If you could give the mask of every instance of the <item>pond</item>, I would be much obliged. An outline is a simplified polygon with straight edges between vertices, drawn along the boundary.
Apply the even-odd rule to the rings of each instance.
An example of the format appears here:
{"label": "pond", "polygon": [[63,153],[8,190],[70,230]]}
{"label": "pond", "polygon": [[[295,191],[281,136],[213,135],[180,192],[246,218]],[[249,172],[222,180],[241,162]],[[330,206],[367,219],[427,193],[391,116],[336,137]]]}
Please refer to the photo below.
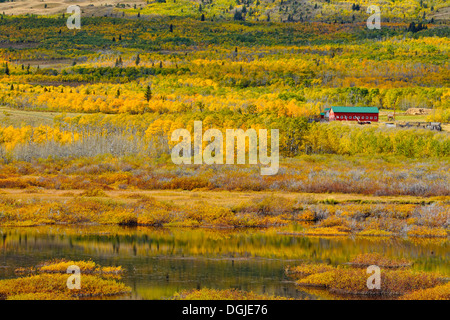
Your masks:
{"label": "pond", "polygon": [[222,230],[202,228],[130,228],[115,226],[44,226],[25,228],[0,228],[0,279],[16,277],[14,270],[19,267],[32,267],[43,261],[58,258],[77,260],[92,260],[103,266],[121,265],[127,270],[122,281],[133,289],[131,294],[119,298],[124,299],[168,299],[176,292],[187,289],[204,288],[227,289],[232,288],[295,298],[306,297],[315,299],[328,297],[319,291],[305,291],[297,286],[284,275],[284,268],[288,265],[295,265],[302,261],[319,262],[327,262],[335,265],[347,262],[358,253],[377,252],[389,257],[407,258],[414,261],[413,269],[437,272],[450,276],[449,253],[448,239],[421,239],[417,240],[398,238],[374,237],[304,237],[279,234],[280,229],[228,229]]}

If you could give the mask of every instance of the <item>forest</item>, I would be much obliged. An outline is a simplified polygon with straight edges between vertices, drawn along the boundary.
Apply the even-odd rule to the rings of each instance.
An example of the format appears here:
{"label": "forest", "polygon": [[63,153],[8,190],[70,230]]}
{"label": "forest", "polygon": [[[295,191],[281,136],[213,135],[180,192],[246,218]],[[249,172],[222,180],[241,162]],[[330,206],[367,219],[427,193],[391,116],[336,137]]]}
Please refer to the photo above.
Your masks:
{"label": "forest", "polygon": [[[123,139],[131,139],[149,148],[139,148],[141,154],[159,156],[170,148],[167,141],[171,131],[197,119],[205,121],[206,127],[277,128],[283,132],[281,146],[283,156],[294,156],[306,153],[365,154],[399,154],[411,157],[448,156],[449,150],[448,135],[428,132],[363,128],[335,128],[307,123],[307,119],[315,116],[325,108],[334,105],[366,105],[399,112],[412,108],[426,108],[434,110],[426,117],[428,121],[448,122],[450,102],[448,52],[449,47],[448,26],[439,24],[415,33],[408,31],[408,24],[388,24],[385,28],[368,32],[361,23],[346,24],[321,22],[293,23],[231,21],[222,23],[196,20],[189,17],[138,19],[123,19],[111,17],[83,18],[83,29],[76,31],[65,28],[62,15],[50,18],[43,16],[4,16],[0,21],[3,30],[1,55],[3,60],[0,103],[5,107],[23,111],[56,113],[54,121],[35,129],[11,120],[7,110],[3,111],[1,131],[1,153],[3,157],[23,159],[15,145],[28,144],[27,148],[41,149],[40,156],[45,157],[49,155],[38,143],[89,144],[88,139],[94,135],[108,143],[120,144]],[[343,136],[339,144],[330,146],[331,141]],[[362,142],[373,141],[366,147],[356,136],[363,136]]]}

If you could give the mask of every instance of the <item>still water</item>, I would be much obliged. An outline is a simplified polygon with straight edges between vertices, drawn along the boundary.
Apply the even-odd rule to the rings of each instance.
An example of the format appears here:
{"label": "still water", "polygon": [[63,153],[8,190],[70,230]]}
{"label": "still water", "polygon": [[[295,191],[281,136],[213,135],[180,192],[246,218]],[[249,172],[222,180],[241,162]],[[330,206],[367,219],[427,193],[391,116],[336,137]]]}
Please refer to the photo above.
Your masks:
{"label": "still water", "polygon": [[0,279],[15,277],[14,268],[34,266],[40,262],[56,258],[62,258],[74,260],[92,260],[103,266],[121,265],[127,270],[122,280],[134,290],[130,295],[119,297],[123,299],[168,299],[175,293],[184,289],[203,288],[227,289],[231,288],[290,297],[328,298],[326,293],[297,288],[293,282],[284,275],[284,268],[302,261],[327,262],[335,265],[347,262],[358,253],[377,252],[390,257],[407,258],[414,261],[413,268],[417,270],[436,271],[450,277],[449,246],[447,239],[427,239],[417,240],[397,238],[303,237],[283,235],[276,229],[263,230],[247,229],[224,230],[172,228],[128,228],[116,226],[47,226],[26,228],[0,228]]}

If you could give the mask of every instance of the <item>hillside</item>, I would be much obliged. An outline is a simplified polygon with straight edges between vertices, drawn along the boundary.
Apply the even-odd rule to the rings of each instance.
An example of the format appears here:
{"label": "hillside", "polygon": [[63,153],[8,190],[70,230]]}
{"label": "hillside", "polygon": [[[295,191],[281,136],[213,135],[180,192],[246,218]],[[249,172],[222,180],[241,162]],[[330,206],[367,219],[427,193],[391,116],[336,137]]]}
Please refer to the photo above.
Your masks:
{"label": "hillside", "polygon": [[[369,16],[366,9],[371,5],[380,6],[382,21],[390,22],[411,21],[441,22],[450,20],[450,0],[409,0],[391,1],[377,0],[373,1],[363,0],[346,1],[336,0],[201,0],[158,0],[154,1],[130,0],[81,0],[76,3],[82,7],[84,16],[120,16],[135,17],[139,14],[141,16],[157,16],[188,17],[215,21],[234,20],[287,22],[303,22],[307,21],[336,22],[350,22],[365,21]],[[28,1],[22,0],[11,2],[3,0],[0,3],[0,10],[8,15],[24,15],[28,14],[47,15],[52,15],[65,12],[67,7],[74,2],[66,0],[41,1],[37,0]]]}

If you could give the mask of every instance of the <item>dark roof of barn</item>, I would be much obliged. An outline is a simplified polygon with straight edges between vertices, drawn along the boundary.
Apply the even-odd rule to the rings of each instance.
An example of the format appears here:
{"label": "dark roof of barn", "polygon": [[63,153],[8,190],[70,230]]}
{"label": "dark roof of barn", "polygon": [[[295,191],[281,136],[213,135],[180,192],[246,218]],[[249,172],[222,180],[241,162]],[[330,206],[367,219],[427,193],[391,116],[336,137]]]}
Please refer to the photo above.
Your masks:
{"label": "dark roof of barn", "polygon": [[330,108],[332,109],[334,113],[379,113],[379,111],[377,107],[344,107],[334,106]]}

